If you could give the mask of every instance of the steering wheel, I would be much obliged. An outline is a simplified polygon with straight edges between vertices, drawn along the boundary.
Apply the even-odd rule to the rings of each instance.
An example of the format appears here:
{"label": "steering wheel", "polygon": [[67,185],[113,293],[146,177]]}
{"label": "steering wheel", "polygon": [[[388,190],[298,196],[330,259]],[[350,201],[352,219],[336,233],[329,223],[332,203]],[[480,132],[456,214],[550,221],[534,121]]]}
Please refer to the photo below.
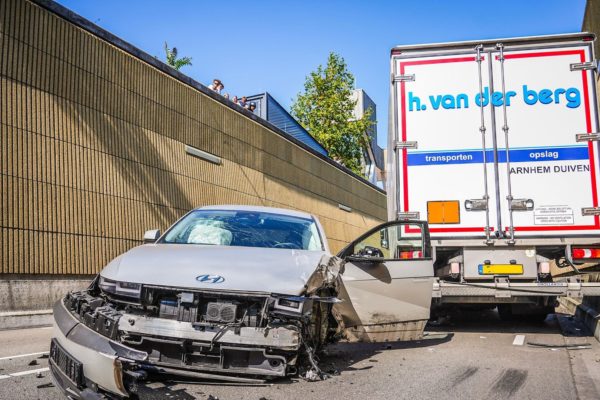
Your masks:
{"label": "steering wheel", "polygon": [[290,242],[279,242],[281,243],[277,243],[271,247],[276,248],[282,248],[297,249],[301,249],[301,248],[298,244]]}

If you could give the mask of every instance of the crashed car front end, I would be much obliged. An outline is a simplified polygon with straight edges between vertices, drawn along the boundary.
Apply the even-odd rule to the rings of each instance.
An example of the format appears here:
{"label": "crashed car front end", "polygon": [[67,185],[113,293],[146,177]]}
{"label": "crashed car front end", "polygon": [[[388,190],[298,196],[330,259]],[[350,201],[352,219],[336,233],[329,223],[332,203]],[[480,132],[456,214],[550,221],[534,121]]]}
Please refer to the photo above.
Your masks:
{"label": "crashed car front end", "polygon": [[[299,373],[309,381],[327,377],[319,368],[316,353],[325,344],[344,338],[351,342],[369,342],[418,339],[429,316],[433,265],[429,257],[406,261],[390,253],[389,258],[365,255],[363,250],[377,244],[389,253],[392,245],[386,238],[402,241],[403,222],[389,222],[366,233],[344,249],[339,257],[330,255],[321,226],[313,216],[294,211],[250,206],[213,206],[192,210],[159,238],[151,231],[151,243],[132,248],[107,264],[87,290],[68,294],[54,306],[55,328],[51,346],[50,366],[57,385],[71,398],[97,398],[126,397],[145,389],[145,383],[157,380],[187,379],[255,383]],[[427,239],[409,237],[408,245],[423,248]],[[394,249],[407,247],[394,244]]]}
{"label": "crashed car front end", "polygon": [[310,295],[294,296],[255,292],[185,289],[115,282],[98,277],[86,291],[70,293],[54,306],[55,325],[50,360],[51,369],[57,383],[69,396],[76,398],[117,395],[124,397],[136,392],[142,382],[158,380],[171,376],[187,378],[249,383],[254,383],[298,373],[299,362],[313,363],[314,350],[333,338],[336,323],[331,319],[331,308],[336,301],[334,294],[335,281],[321,279],[335,274],[316,273],[306,286],[311,288]]}
{"label": "crashed car front end", "polygon": [[253,206],[212,206],[192,210],[178,221],[161,237],[131,249],[107,264],[87,290],[69,294],[55,305],[55,326],[50,363],[57,384],[71,397],[127,396],[135,392],[142,382],[169,377],[244,382],[261,382],[297,372],[300,356],[305,355],[316,366],[312,352],[331,338],[336,326],[330,322],[336,283],[320,270],[329,268],[327,260],[321,267],[321,259],[330,260],[321,225],[312,215],[295,211]]}

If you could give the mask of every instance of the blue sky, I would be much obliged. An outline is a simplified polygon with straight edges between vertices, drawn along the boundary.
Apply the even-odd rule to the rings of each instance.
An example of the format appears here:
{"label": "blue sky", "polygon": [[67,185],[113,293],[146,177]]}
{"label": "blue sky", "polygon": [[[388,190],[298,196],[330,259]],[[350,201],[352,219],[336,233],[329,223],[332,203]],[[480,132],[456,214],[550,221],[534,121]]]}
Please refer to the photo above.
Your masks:
{"label": "blue sky", "polygon": [[154,56],[164,59],[164,41],[179,49],[180,55],[193,57],[193,66],[182,68],[182,72],[207,85],[216,76],[225,83],[225,92],[238,95],[249,95],[268,91],[288,110],[292,100],[302,89],[306,75],[320,64],[324,64],[331,50],[344,57],[356,79],[356,86],[364,89],[377,104],[378,140],[381,147],[386,147],[389,68],[389,51],[395,45],[563,33],[580,31],[586,0],[504,0],[500,1],[450,0],[385,1],[317,0],[288,1],[280,0],[212,1],[154,0],[58,0],[61,4]]}

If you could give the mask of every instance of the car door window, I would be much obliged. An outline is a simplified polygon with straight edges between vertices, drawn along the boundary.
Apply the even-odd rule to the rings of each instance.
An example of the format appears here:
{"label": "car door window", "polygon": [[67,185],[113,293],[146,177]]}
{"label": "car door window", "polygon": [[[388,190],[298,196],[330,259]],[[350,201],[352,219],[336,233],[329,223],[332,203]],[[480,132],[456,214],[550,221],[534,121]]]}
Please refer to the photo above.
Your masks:
{"label": "car door window", "polygon": [[424,259],[430,257],[429,245],[428,240],[423,234],[424,230],[420,224],[398,223],[394,223],[380,228],[367,234],[356,242],[353,246],[349,255],[368,257],[377,257],[389,260]]}
{"label": "car door window", "polygon": [[428,318],[432,299],[434,276],[428,225],[426,221],[391,221],[373,228],[358,238],[341,251],[338,256],[345,261],[342,276],[343,287],[338,295],[342,301],[334,306],[335,313],[343,318],[346,338],[350,341],[375,342],[383,342],[395,340],[416,340],[421,338]]}

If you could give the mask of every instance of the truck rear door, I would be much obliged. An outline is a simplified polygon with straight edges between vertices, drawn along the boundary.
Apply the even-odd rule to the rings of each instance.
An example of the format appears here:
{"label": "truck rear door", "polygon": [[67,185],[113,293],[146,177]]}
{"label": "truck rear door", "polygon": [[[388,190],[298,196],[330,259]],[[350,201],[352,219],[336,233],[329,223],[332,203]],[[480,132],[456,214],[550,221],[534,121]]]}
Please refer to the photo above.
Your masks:
{"label": "truck rear door", "polygon": [[584,210],[598,207],[598,151],[597,142],[589,140],[590,135],[598,131],[595,98],[595,79],[591,70],[582,68],[593,59],[590,42],[573,45],[520,46],[507,44],[498,46],[499,51],[491,53],[494,89],[502,94],[504,84],[506,96],[512,101],[494,107],[500,166],[499,178],[501,220],[507,237],[511,237],[511,225],[516,236],[553,236],[598,234],[600,228],[599,217],[592,212]]}
{"label": "truck rear door", "polygon": [[497,239],[532,236],[600,235],[598,211],[598,148],[594,133],[598,131],[594,73],[589,67],[593,57],[589,33],[534,40],[512,39],[505,41],[403,48],[395,48],[392,53],[391,131],[389,148],[395,150],[391,176],[395,178],[388,189],[390,218],[420,217],[429,221],[432,238],[486,238],[489,243]]}
{"label": "truck rear door", "polygon": [[[396,108],[397,112],[394,122],[398,139],[391,146],[395,148],[399,169],[395,175],[396,181],[397,206],[389,208],[400,210],[400,213],[417,212],[428,219],[432,236],[483,236],[487,225],[492,232],[498,229],[496,222],[496,207],[489,207],[487,212],[464,212],[465,201],[479,199],[487,204],[485,196],[489,197],[489,204],[494,204],[493,174],[491,133],[482,129],[491,124],[489,112],[484,113],[482,122],[480,109],[473,104],[475,95],[479,92],[479,72],[483,83],[487,83],[489,71],[485,64],[477,62],[476,55],[470,50],[446,55],[402,56],[395,58],[394,67]],[[488,151],[483,151],[483,138]]]}

